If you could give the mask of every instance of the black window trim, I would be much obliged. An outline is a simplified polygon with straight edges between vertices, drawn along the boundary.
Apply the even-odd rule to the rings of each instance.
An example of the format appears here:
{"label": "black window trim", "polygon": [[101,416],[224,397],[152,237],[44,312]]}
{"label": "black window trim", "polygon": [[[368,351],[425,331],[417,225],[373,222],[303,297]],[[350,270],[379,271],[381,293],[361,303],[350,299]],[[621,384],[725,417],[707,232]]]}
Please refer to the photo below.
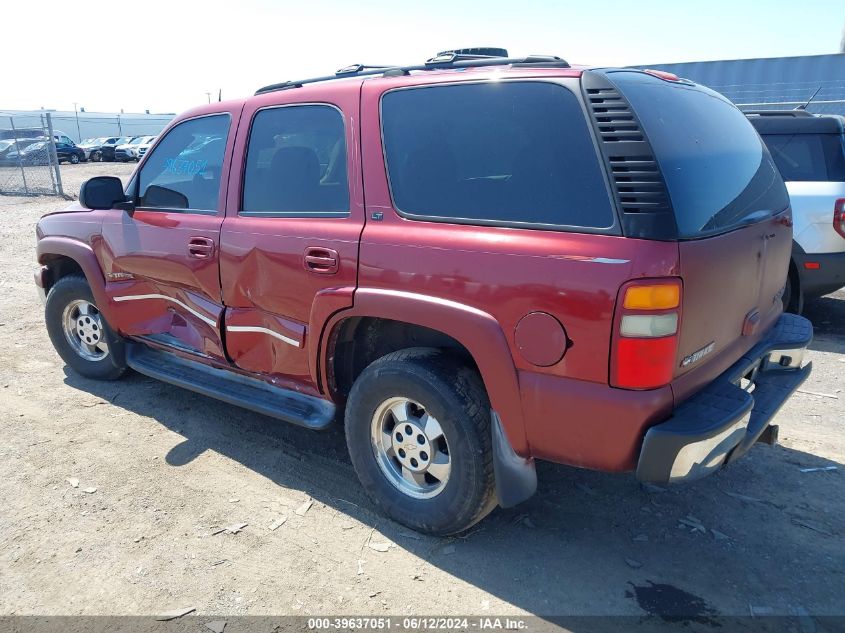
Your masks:
{"label": "black window trim", "polygon": [[[379,126],[383,163],[392,208],[403,219],[417,221],[474,226],[482,226],[537,230],[548,230],[562,232],[622,236],[622,229],[608,176],[593,127],[590,123],[589,114],[580,91],[572,90],[567,84],[572,81],[580,83],[580,78],[562,77],[522,77],[443,82],[403,86],[384,91],[379,98]],[[608,202],[608,206],[612,213],[613,223],[607,227],[586,227],[574,225],[464,218],[458,218],[411,213],[401,210],[396,203],[389,171],[385,143],[383,111],[383,100],[386,95],[399,91],[437,88],[453,86],[494,84],[496,83],[533,83],[554,84],[573,95],[579,105],[588,134],[593,146],[597,163],[604,184]]]}
{"label": "black window trim", "polygon": [[[127,188],[134,190],[132,194],[136,209],[157,213],[177,213],[181,214],[215,216],[225,214],[225,203],[223,209],[203,209],[160,207],[148,207],[140,205],[140,181],[141,169],[139,169]],[[226,150],[232,133],[232,114],[228,112],[217,112],[198,115],[180,120],[157,138],[155,144],[145,155],[144,166],[147,162],[147,158],[172,131],[182,124],[191,121],[219,116],[225,116],[229,119],[223,160],[224,164],[226,160]],[[220,181],[221,186],[226,177],[221,170]],[[221,189],[218,189],[218,206],[220,195]]]}
{"label": "black window trim", "polygon": [[[349,168],[350,155],[347,140],[347,131],[345,114],[341,108],[333,103],[325,101],[308,101],[264,106],[256,110],[251,117],[242,160],[240,186],[238,201],[237,217],[255,218],[292,219],[314,218],[319,219],[346,219],[352,216],[352,189],[350,185],[351,170]],[[343,130],[343,137],[346,161],[346,184],[349,207],[346,211],[243,211],[243,202],[246,178],[247,158],[255,120],[260,112],[285,108],[299,107],[300,106],[313,106],[326,107],[336,110],[340,116]]]}

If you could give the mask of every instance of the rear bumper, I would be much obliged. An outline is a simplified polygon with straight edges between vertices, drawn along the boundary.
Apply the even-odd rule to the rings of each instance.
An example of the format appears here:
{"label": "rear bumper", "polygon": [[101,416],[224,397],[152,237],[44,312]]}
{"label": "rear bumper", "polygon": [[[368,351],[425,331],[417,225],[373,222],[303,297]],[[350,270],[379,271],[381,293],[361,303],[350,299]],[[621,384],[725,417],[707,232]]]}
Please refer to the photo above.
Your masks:
{"label": "rear bumper", "polygon": [[[802,292],[806,298],[816,298],[836,291],[845,286],[845,252],[835,253],[812,254],[793,252],[800,279]],[[805,267],[806,263],[819,266],[810,268]]]}
{"label": "rear bumper", "polygon": [[[671,483],[698,479],[741,457],[765,433],[771,419],[811,372],[811,364],[801,367],[805,350],[812,338],[812,325],[808,320],[793,314],[783,314],[765,338],[713,382],[679,406],[668,421],[652,427],[646,432],[637,467],[637,476],[640,480],[656,483]],[[776,436],[773,428],[766,435],[771,438]]]}

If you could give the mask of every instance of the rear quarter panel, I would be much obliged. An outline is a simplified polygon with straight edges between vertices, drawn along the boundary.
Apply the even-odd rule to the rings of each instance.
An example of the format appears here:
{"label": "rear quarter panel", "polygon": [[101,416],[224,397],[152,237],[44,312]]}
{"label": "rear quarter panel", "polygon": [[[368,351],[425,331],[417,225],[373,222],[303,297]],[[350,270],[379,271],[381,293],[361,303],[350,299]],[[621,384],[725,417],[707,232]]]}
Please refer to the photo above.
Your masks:
{"label": "rear quarter panel", "polygon": [[[615,455],[606,460],[594,459],[607,448],[602,441],[613,437],[614,424],[624,423],[623,407],[567,409],[565,404],[582,383],[594,394],[612,392],[607,381],[612,322],[618,289],[628,279],[678,275],[678,249],[675,243],[638,240],[611,235],[489,226],[479,226],[415,220],[402,217],[394,209],[386,176],[379,118],[379,98],[394,86],[387,80],[369,86],[365,83],[362,98],[362,148],[367,222],[360,244],[359,288],[396,289],[460,303],[491,315],[500,326],[508,345],[509,356],[499,360],[514,367],[521,385],[528,386],[518,402],[501,403],[501,395],[487,387],[494,408],[520,407],[527,428],[516,428],[505,414],[501,418],[512,444],[520,452],[519,436],[527,435],[532,455],[583,465],[620,468],[630,464],[631,438],[626,436]],[[569,346],[560,360],[548,366],[536,366],[523,356],[515,337],[516,326],[525,315],[540,311],[551,315],[563,326]],[[566,446],[567,436],[580,427],[575,446]],[[564,398],[543,398],[541,391],[557,390]],[[667,389],[659,398],[661,408],[672,399]],[[589,432],[594,423],[603,429],[596,434]],[[553,439],[556,446],[540,446]],[[603,419],[590,419],[591,414]]]}

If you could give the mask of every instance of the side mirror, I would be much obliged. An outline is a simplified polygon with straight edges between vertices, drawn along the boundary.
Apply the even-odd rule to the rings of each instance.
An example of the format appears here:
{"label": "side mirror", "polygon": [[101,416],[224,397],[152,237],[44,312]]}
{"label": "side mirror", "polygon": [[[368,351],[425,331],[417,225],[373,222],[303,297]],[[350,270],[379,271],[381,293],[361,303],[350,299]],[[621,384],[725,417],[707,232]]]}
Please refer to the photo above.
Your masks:
{"label": "side mirror", "polygon": [[84,208],[106,210],[117,208],[131,212],[133,207],[125,195],[122,182],[119,178],[110,176],[98,176],[90,179],[83,184],[80,190],[79,201]]}

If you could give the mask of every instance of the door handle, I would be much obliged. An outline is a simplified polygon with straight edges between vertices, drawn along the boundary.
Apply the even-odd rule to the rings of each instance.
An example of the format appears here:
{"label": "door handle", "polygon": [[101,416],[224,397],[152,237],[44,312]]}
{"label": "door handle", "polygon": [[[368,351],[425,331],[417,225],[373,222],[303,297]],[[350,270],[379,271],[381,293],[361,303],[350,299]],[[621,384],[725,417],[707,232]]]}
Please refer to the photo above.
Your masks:
{"label": "door handle", "polygon": [[339,266],[339,255],[335,250],[327,248],[317,247],[308,247],[305,251],[303,258],[304,268],[310,272],[321,274],[334,274],[338,272]]}
{"label": "door handle", "polygon": [[188,251],[190,256],[199,259],[205,259],[210,257],[214,252],[215,245],[213,240],[206,237],[197,236],[189,238]]}

